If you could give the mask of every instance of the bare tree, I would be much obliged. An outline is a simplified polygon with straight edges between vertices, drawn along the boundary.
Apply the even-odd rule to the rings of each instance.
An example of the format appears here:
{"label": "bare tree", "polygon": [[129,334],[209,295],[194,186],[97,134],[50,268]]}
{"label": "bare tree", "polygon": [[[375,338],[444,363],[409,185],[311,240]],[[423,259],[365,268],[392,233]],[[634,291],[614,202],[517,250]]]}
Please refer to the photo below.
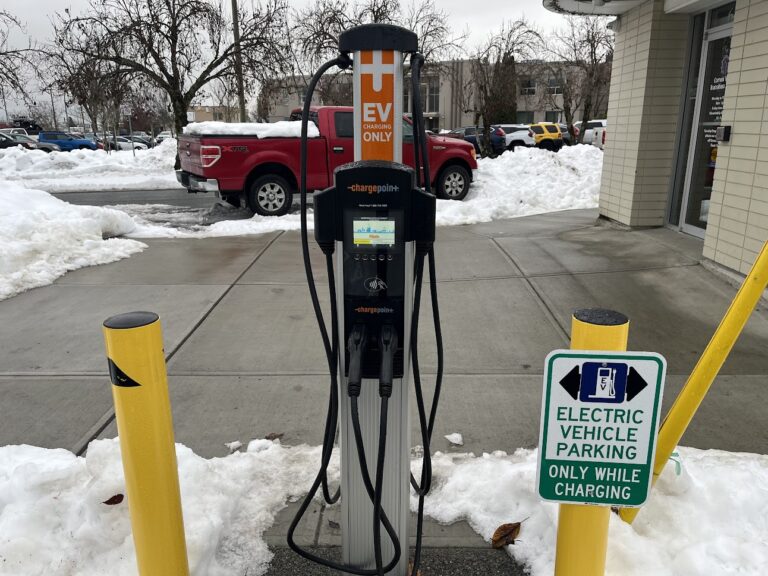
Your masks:
{"label": "bare tree", "polygon": [[2,103],[7,121],[9,121],[6,102],[10,92],[28,101],[27,84],[24,71],[29,69],[30,57],[35,53],[32,45],[25,48],[14,48],[9,45],[9,40],[12,30],[21,30],[21,23],[16,17],[6,10],[0,10],[0,95],[2,99]]}
{"label": "bare tree", "polygon": [[582,129],[578,137],[579,142],[583,141],[586,125],[596,112],[603,112],[607,106],[613,53],[613,35],[607,27],[607,19],[593,16],[567,16],[565,27],[557,32],[546,44],[546,53],[550,61],[549,70],[553,77],[557,78],[562,90],[562,108],[571,131],[576,110],[582,107]]}
{"label": "bare tree", "polygon": [[90,0],[89,8],[83,16],[59,15],[55,26],[57,43],[62,48],[92,59],[114,63],[121,71],[143,77],[167,94],[172,108],[176,131],[180,132],[187,123],[187,110],[202,88],[211,82],[233,76],[235,54],[239,53],[252,82],[269,77],[282,70],[287,51],[284,34],[287,4],[285,0],[252,1],[251,8],[240,10],[240,45],[234,42],[230,20],[220,3],[204,0]]}
{"label": "bare tree", "polygon": [[510,23],[506,23],[483,44],[477,49],[472,59],[472,75],[474,91],[474,101],[475,123],[481,122],[483,129],[481,148],[485,154],[492,154],[490,143],[490,128],[491,124],[513,121],[517,115],[517,101],[518,85],[517,62],[532,58],[539,35],[525,20],[521,19]]}
{"label": "bare tree", "polygon": [[[292,57],[295,73],[293,77],[296,82],[306,84],[309,75],[320,63],[333,57],[338,53],[338,38],[342,32],[354,26],[372,23],[395,24],[414,31],[419,39],[419,50],[428,62],[434,63],[459,52],[467,33],[454,35],[449,24],[450,20],[448,13],[438,8],[435,0],[413,0],[404,10],[398,0],[364,0],[358,3],[347,0],[316,0],[304,9],[294,12],[289,32],[294,50]],[[343,74],[338,74],[318,88],[322,101],[346,102],[352,99],[347,92],[350,84]],[[306,86],[295,86],[299,89]]]}

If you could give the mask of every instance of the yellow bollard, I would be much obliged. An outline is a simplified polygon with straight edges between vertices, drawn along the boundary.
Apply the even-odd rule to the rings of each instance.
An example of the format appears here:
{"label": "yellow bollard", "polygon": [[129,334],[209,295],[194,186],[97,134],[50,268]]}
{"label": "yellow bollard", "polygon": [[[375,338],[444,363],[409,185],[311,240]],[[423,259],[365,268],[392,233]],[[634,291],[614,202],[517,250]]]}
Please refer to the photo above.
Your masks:
{"label": "yellow bollard", "polygon": [[[560,504],[559,509],[555,571],[555,576],[603,576],[605,571],[609,521],[611,512],[610,507],[572,504]],[[607,310],[593,309],[575,311],[572,318],[571,341],[571,349],[582,350],[625,351],[627,346],[629,321],[623,314]]]}
{"label": "yellow bollard", "polygon": [[[653,479],[654,484],[674,451],[717,375],[722,367],[768,284],[768,242],[766,242],[717,329],[660,427],[654,464]],[[626,508],[619,511],[621,518],[631,524],[639,512],[641,508]]]}
{"label": "yellow bollard", "polygon": [[111,317],[104,322],[104,332],[126,484],[126,489],[139,572],[140,576],[188,576],[189,572],[183,523],[173,429],[160,321],[156,314],[149,312],[134,312]]}

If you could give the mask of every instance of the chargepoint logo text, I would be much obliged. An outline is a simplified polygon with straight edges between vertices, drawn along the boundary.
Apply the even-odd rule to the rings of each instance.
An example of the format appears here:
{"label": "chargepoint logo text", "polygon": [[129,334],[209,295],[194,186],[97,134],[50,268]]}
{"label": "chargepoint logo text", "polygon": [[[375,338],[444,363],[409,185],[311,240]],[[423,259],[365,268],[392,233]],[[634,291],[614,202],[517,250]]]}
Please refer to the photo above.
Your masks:
{"label": "chargepoint logo text", "polygon": [[368,195],[386,193],[399,192],[399,186],[388,184],[379,185],[377,184],[352,184],[347,187],[350,192],[360,192],[370,194]]}
{"label": "chargepoint logo text", "polygon": [[355,308],[355,312],[363,314],[390,314],[394,312],[394,309],[387,307],[370,307],[360,306]]}

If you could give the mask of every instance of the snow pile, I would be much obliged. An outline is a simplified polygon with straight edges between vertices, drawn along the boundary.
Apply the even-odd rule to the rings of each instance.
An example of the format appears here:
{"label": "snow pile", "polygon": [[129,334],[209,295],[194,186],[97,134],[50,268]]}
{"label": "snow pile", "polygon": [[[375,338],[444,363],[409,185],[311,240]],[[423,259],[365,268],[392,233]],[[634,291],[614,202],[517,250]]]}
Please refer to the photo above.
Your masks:
{"label": "snow pile", "polygon": [[29,150],[19,147],[0,150],[0,179],[19,181],[24,187],[56,192],[103,190],[170,189],[179,187],[174,170],[177,143],[175,139],[168,138],[154,148],[146,150],[126,151],[80,150],[46,153],[40,150]]}
{"label": "snow pile", "polygon": [[147,245],[133,240],[110,238],[134,231],[135,224],[129,216],[117,210],[85,206],[75,206],[57,199],[43,191],[26,189],[15,183],[0,180],[0,300],[12,296],[30,288],[49,284],[68,271],[88,266],[116,261],[143,250]]}
{"label": "snow pile", "polygon": [[437,225],[469,224],[562,210],[597,207],[598,203],[603,155],[602,151],[593,146],[577,145],[563,148],[557,153],[534,148],[517,148],[515,152],[507,152],[494,159],[479,159],[474,181],[468,195],[463,202],[439,200],[437,204]]}
{"label": "snow pile", "polygon": [[443,436],[451,445],[456,446],[463,446],[464,442],[462,434],[458,433],[453,433]]}
{"label": "snow pile", "polygon": [[[464,201],[437,200],[437,225],[442,226],[468,224],[562,210],[597,207],[598,203],[603,152],[594,146],[579,145],[564,148],[558,153],[535,149],[520,148],[514,153],[508,152],[495,159],[481,159],[470,193]],[[250,219],[224,220],[207,226],[204,221],[209,217],[208,210],[192,209],[181,211],[176,207],[157,205],[146,206],[132,205],[115,206],[129,213],[136,222],[136,229],[130,236],[140,238],[166,237],[199,238],[267,233],[278,230],[297,230],[300,225],[299,214],[294,212],[281,217],[266,217],[255,215]],[[310,210],[308,224],[312,229],[314,221]],[[239,209],[231,208],[234,215]],[[216,207],[220,211],[228,208]]]}
{"label": "snow pile", "polygon": [[[728,574],[763,576],[768,570],[768,456],[686,448],[678,448],[683,464],[680,474],[672,463],[666,467],[648,502],[633,524],[629,525],[611,514],[606,576],[702,576]],[[501,524],[524,520],[518,542],[506,549],[519,562],[526,565],[532,576],[552,576],[554,568],[558,505],[539,501],[535,486],[537,451],[520,449],[512,455],[497,452],[476,457],[472,455],[436,454],[432,465],[436,480],[425,504],[426,514],[445,524],[464,519],[487,541]],[[411,506],[414,510],[418,499],[412,492]]]}
{"label": "snow pile", "polygon": [[[301,136],[301,121],[279,121],[271,123],[232,123],[217,121],[206,121],[187,124],[183,129],[183,133],[190,135],[224,135],[255,136],[259,138],[296,138]],[[319,137],[319,131],[314,123],[310,121],[308,125],[308,137],[313,138]]]}
{"label": "snow pile", "polygon": [[[768,456],[680,448],[683,464],[680,474],[672,464],[664,471],[650,500],[631,527],[612,514],[606,576],[702,576],[738,573],[747,576],[764,576],[768,557]],[[103,504],[112,497],[125,492],[118,440],[92,441],[85,459],[64,451],[21,446],[0,446],[0,573],[30,576],[67,573],[81,576],[132,575],[137,573],[126,500],[116,505]],[[286,503],[300,497],[311,484],[320,459],[320,447],[284,447],[278,441],[258,440],[251,442],[246,451],[207,460],[176,444],[189,560],[192,576],[264,575],[271,557],[262,535]],[[444,524],[464,519],[487,540],[502,523],[524,521],[518,541],[506,549],[535,576],[552,576],[554,565],[557,505],[540,501],[535,492],[536,450],[520,450],[511,456],[499,451],[479,457],[469,454],[435,454],[433,460],[434,484],[426,502],[426,513]],[[335,454],[330,467],[332,483],[338,479],[338,460]],[[421,458],[414,458],[411,469],[418,474]],[[415,511],[417,500],[413,492],[410,503]]]}
{"label": "snow pile", "polygon": [[[0,451],[0,573],[30,576],[75,573],[79,576],[135,576],[137,569],[126,499],[116,505],[103,504],[113,496],[126,493],[118,440],[99,440],[90,443],[85,460],[65,450],[50,450],[26,446],[5,446]],[[182,445],[177,445],[177,452],[189,564],[193,576],[229,576],[264,573],[272,556],[261,535],[273,523],[275,515],[289,500],[299,497],[312,482],[320,457],[320,449],[303,446],[285,449],[277,441],[257,440],[249,444],[247,452],[237,452],[225,458],[205,460]]]}

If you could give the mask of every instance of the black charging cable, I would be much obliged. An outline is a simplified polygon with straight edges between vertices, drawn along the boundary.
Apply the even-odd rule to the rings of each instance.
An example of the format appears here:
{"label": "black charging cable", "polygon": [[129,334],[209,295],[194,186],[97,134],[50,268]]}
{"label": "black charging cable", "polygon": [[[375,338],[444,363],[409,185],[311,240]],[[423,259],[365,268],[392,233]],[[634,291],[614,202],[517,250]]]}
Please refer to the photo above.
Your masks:
{"label": "black charging cable", "polygon": [[[417,250],[415,266],[415,282],[414,303],[411,328],[411,355],[415,393],[419,415],[423,449],[421,480],[418,484],[411,474],[411,484],[418,496],[417,531],[412,574],[417,575],[420,566],[423,535],[424,499],[431,487],[432,475],[430,446],[442,385],[444,355],[436,280],[434,244],[430,244],[426,249]],[[426,417],[418,358],[418,324],[425,252],[428,259],[430,282],[430,288],[437,353],[437,371],[434,391],[428,421]],[[422,178],[421,166],[423,162],[423,185],[426,192],[431,193],[431,177],[429,165],[429,139],[424,130],[423,115],[421,107],[419,84],[424,57],[419,53],[411,55],[412,105],[412,118],[414,134],[414,165],[417,176],[417,184],[421,184]]]}

